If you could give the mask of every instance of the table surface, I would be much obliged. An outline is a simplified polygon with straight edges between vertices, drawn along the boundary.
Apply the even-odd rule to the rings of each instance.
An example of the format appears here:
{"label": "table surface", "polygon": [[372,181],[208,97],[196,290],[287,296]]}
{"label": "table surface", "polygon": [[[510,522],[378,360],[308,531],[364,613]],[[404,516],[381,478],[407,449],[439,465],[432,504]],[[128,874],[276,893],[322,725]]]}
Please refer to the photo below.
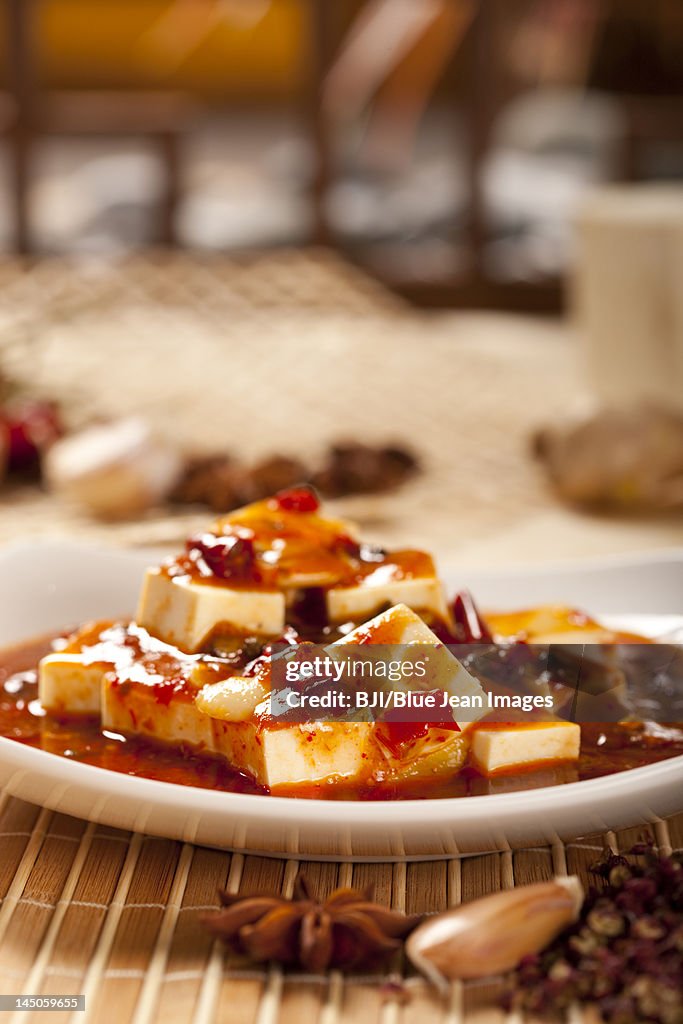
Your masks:
{"label": "table surface", "polygon": [[[573,414],[589,402],[570,328],[556,321],[514,316],[415,312],[332,255],[292,251],[242,263],[163,256],[133,259],[113,267],[48,261],[21,275],[13,263],[0,266],[0,367],[33,390],[61,399],[69,425],[143,410],[160,432],[193,447],[231,452],[245,459],[278,452],[314,458],[335,438],[410,442],[422,456],[426,473],[397,494],[348,499],[335,507],[359,521],[366,534],[383,542],[421,544],[436,552],[442,563],[483,566],[563,560],[683,545],[683,515],[646,521],[580,515],[559,505],[529,453],[533,430]],[[108,543],[176,544],[207,517],[150,514],[144,521],[104,527],[30,489],[0,501],[0,543],[24,535],[70,533]]]}
{"label": "table surface", "polygon": [[[426,472],[415,484],[392,496],[348,500],[338,505],[378,539],[426,544],[452,565],[498,565],[683,545],[681,520],[632,523],[578,516],[557,506],[528,455],[529,431],[586,401],[569,331],[562,325],[509,317],[414,313],[328,254],[282,253],[245,263],[148,256],[113,268],[42,263],[23,275],[12,263],[0,268],[0,361],[13,376],[64,402],[70,424],[132,411],[141,403],[162,432],[250,457],[278,449],[314,455],[335,436],[411,439],[424,456]],[[49,812],[4,794],[0,807],[0,992],[86,993],[87,1020],[116,1024],[240,1022],[428,1022],[500,1021],[496,982],[457,984],[444,1001],[399,958],[381,975],[343,977],[334,971],[320,977],[253,967],[214,944],[199,922],[200,911],[216,906],[218,886],[245,893],[268,889],[290,894],[299,863],[222,852],[116,830]],[[587,878],[588,868],[605,847],[627,849],[643,832],[632,830],[547,846],[418,864],[304,864],[313,889],[322,896],[338,885],[373,885],[376,899],[408,912],[432,912],[490,892],[568,872]],[[0,504],[0,541],[50,534],[88,536],[108,544],[174,544],[199,520],[193,515],[152,514],[143,521],[103,527],[44,495],[23,489]],[[683,815],[653,827],[660,849],[683,848]],[[407,999],[399,1000],[382,982],[405,976]]]}

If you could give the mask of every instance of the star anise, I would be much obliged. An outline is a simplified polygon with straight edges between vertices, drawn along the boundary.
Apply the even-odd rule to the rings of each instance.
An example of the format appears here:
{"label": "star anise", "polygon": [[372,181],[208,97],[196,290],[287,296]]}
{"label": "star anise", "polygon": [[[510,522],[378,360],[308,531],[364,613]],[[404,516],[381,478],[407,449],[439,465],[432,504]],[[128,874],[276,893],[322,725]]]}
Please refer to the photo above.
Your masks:
{"label": "star anise", "polygon": [[323,903],[313,899],[305,877],[297,876],[292,900],[274,895],[238,896],[221,891],[219,895],[224,909],[203,919],[207,927],[230,947],[257,962],[277,961],[283,964],[299,966],[310,972],[320,972],[332,967],[347,970],[380,962],[401,948],[402,941],[419,922],[420,915],[405,915],[373,902],[370,891],[347,888],[336,889]]}

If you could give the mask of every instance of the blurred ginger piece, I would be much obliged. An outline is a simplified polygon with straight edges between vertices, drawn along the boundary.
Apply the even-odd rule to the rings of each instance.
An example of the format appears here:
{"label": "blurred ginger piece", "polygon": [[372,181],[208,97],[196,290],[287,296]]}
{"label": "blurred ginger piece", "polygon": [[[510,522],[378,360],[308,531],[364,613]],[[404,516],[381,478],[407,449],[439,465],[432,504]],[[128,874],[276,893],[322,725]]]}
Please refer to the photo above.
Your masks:
{"label": "blurred ginger piece", "polygon": [[647,512],[683,509],[683,416],[657,407],[641,406],[630,410],[603,411],[576,426],[543,428],[534,438],[534,452],[543,463],[555,490],[562,499],[576,505],[607,510]]}

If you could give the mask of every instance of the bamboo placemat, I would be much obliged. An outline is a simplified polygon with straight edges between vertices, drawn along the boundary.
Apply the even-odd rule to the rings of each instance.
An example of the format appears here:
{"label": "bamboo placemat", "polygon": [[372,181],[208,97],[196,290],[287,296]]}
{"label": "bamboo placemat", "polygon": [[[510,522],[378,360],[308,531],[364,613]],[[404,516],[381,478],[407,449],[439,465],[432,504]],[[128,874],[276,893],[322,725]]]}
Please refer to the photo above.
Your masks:
{"label": "bamboo placemat", "polygon": [[[95,1021],[99,1024],[248,1024],[342,1024],[359,1021],[381,1024],[458,1024],[507,1021],[497,1004],[501,984],[495,980],[454,985],[448,998],[441,997],[399,957],[382,973],[343,976],[335,971],[317,977],[275,967],[257,969],[214,942],[198,921],[201,913],[217,906],[217,887],[246,894],[265,889],[290,895],[297,871],[302,866],[315,892],[323,897],[338,885],[373,886],[376,900],[409,913],[433,913],[495,891],[550,878],[553,874],[576,873],[589,885],[589,868],[605,849],[626,850],[644,835],[643,830],[626,830],[552,846],[412,864],[298,863],[217,851],[92,825],[9,797],[0,810],[0,993],[86,994],[86,1014],[73,1014],[74,1022]],[[654,836],[661,852],[683,848],[683,814],[654,826]],[[20,1013],[17,1022],[44,1019],[46,1014]],[[401,995],[386,984],[400,979],[405,983]]]}
{"label": "bamboo placemat", "polygon": [[[23,273],[13,263],[0,267],[0,364],[19,379],[63,402],[72,425],[103,415],[125,414],[141,402],[157,427],[200,444],[221,445],[252,458],[275,447],[312,455],[332,437],[415,439],[425,459],[426,474],[397,495],[348,501],[343,510],[359,517],[367,531],[384,540],[425,543],[446,559],[466,553],[464,542],[479,544],[478,560],[489,545],[503,561],[506,549],[523,559],[529,551],[514,539],[529,530],[537,544],[537,525],[550,522],[558,557],[605,544],[615,534],[621,546],[683,542],[681,523],[651,525],[635,531],[559,513],[528,455],[528,431],[581,394],[580,376],[565,327],[497,317],[429,316],[414,314],[332,256],[286,252],[256,261],[194,261],[179,257],[138,258],[112,268],[44,262]],[[86,1020],[114,1024],[290,1024],[502,1022],[495,982],[455,986],[445,1001],[399,959],[382,975],[342,977],[337,971],[318,977],[252,967],[214,944],[197,919],[202,910],[215,907],[218,886],[247,894],[266,887],[289,895],[299,863],[215,851],[90,824],[0,796],[0,993],[86,993]],[[433,912],[493,891],[568,871],[584,876],[605,846],[628,848],[637,838],[631,830],[558,845],[413,864],[307,864],[304,871],[321,897],[339,884],[374,885],[376,899],[409,912]],[[0,504],[0,541],[58,532],[113,543],[175,543],[202,518],[155,513],[141,522],[104,527],[44,495],[22,490]],[[654,828],[660,849],[683,847],[683,814]],[[406,979],[406,1002],[383,983],[398,976]],[[46,1014],[21,1013],[12,1024],[44,1018]],[[562,544],[563,532],[572,528],[575,544]]]}

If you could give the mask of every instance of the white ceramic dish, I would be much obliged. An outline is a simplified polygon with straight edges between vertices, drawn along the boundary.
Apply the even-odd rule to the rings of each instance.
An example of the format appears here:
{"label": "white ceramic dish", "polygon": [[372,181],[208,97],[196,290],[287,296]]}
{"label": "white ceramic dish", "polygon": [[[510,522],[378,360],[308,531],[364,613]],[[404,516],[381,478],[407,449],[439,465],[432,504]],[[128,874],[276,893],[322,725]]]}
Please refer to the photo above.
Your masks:
{"label": "white ceramic dish", "polygon": [[[209,845],[305,859],[428,859],[563,838],[652,821],[661,816],[683,810],[683,756],[609,777],[544,789],[458,799],[385,803],[331,802],[252,796],[191,788],[123,775],[68,760],[0,737],[0,781],[12,795],[67,813],[111,825]],[[141,574],[151,556],[55,542],[9,547],[0,552],[0,646],[92,618],[125,615],[135,607]],[[513,608],[548,601],[577,604],[623,625],[656,635],[683,623],[683,551],[649,558],[529,572],[446,574],[450,585],[471,587],[482,607]]]}

